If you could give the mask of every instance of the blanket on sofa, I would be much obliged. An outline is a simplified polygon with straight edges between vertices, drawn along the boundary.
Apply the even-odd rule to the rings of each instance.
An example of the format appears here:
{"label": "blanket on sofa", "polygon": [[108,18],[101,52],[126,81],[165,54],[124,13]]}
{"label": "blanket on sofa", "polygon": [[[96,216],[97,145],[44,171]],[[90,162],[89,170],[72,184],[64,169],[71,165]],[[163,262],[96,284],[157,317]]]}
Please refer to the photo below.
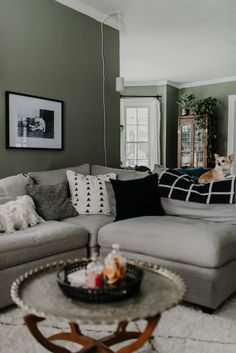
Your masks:
{"label": "blanket on sofa", "polygon": [[188,175],[184,174],[172,169],[167,169],[161,176],[159,182],[159,192],[161,197],[201,203],[211,204],[222,203],[230,204],[234,203],[235,189],[235,176],[229,177],[225,179],[218,180],[205,184],[197,184],[197,179]]}

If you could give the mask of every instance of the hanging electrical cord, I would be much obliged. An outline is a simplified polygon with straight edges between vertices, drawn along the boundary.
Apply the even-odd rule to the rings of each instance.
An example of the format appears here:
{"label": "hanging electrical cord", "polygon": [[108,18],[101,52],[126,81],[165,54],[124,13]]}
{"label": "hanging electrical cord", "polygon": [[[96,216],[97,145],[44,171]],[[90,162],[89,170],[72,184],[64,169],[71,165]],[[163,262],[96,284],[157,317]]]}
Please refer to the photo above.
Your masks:
{"label": "hanging electrical cord", "polygon": [[104,158],[104,162],[106,167],[108,165],[107,152],[107,132],[106,113],[106,106],[105,87],[106,80],[105,69],[105,64],[104,45],[104,25],[105,21],[109,19],[111,17],[117,15],[119,16],[119,31],[120,29],[120,12],[119,12],[108,15],[101,23],[101,48],[102,68],[102,94],[103,114],[103,138]]}

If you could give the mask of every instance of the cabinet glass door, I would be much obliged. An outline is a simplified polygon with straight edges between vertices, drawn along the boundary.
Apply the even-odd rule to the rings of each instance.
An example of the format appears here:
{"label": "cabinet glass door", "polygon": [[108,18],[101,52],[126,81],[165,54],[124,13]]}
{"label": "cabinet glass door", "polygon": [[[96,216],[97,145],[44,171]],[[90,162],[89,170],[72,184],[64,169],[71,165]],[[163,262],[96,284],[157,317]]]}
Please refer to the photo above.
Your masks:
{"label": "cabinet glass door", "polygon": [[204,165],[204,160],[203,156],[204,144],[203,145],[204,135],[203,137],[204,132],[203,128],[197,128],[196,124],[195,126],[194,133],[194,167],[203,167]]}
{"label": "cabinet glass door", "polygon": [[191,155],[191,124],[188,124],[181,126],[180,132],[181,136],[181,152],[180,161],[181,167],[190,167]]}

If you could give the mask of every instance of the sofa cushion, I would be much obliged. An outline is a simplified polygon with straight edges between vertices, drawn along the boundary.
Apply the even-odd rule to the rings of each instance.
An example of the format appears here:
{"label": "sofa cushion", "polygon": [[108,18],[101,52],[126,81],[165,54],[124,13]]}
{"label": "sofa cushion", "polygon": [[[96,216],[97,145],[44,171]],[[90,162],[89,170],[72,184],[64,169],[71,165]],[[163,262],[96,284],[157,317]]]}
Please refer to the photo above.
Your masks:
{"label": "sofa cushion", "polygon": [[98,236],[98,242],[101,247],[111,248],[112,243],[119,243],[122,249],[124,250],[147,255],[198,266],[213,268],[219,267],[228,262],[236,258],[236,226],[228,224],[219,224],[180,217],[166,216],[148,216],[144,217],[136,218],[121,221],[110,224],[100,229]]}
{"label": "sofa cushion", "polygon": [[163,173],[167,170],[169,169],[159,164],[155,164],[154,166],[153,173],[157,173],[158,174],[158,178],[160,178]]}
{"label": "sofa cushion", "polygon": [[30,177],[29,183],[27,187],[28,194],[32,197],[35,203],[37,211],[41,217],[45,220],[61,220],[65,218],[72,217],[76,216],[78,214],[73,205],[71,201],[68,197],[67,188],[67,184],[65,180],[61,183],[50,185],[41,185],[35,184],[32,178]]}
{"label": "sofa cushion", "polygon": [[95,247],[98,245],[97,240],[97,236],[99,229],[105,225],[113,222],[114,218],[110,216],[102,215],[78,215],[78,216],[70,218],[64,219],[63,222],[67,222],[71,224],[77,225],[87,230],[89,234],[89,246],[91,247]]}
{"label": "sofa cushion", "polygon": [[120,180],[110,180],[114,190],[116,202],[116,216],[115,221],[119,220],[135,217],[150,215],[163,215],[164,213],[163,209],[160,202],[160,198],[158,190],[158,178],[157,174],[153,174],[140,179],[122,181]]}
{"label": "sofa cushion", "polygon": [[189,218],[199,219],[207,221],[228,223],[232,224],[236,224],[236,204],[205,204],[193,202],[189,202],[178,200],[166,198],[161,198],[161,203],[164,210],[167,215],[177,216]]}
{"label": "sofa cushion", "polygon": [[88,232],[82,227],[62,222],[48,221],[31,228],[17,231],[11,234],[0,235],[0,269],[7,268],[16,265],[24,263],[61,253],[78,248],[78,249],[88,245]]}
{"label": "sofa cushion", "polygon": [[143,172],[132,170],[123,169],[107,167],[98,165],[92,165],[91,168],[91,174],[93,175],[97,175],[104,174],[113,173],[117,174],[117,179],[120,180],[126,180],[137,179],[142,178],[150,174],[147,172]]}
{"label": "sofa cushion", "polygon": [[68,170],[69,169],[84,175],[90,174],[90,165],[86,163],[79,166],[65,168],[61,169],[45,171],[35,172],[30,172],[29,174],[34,180],[36,184],[39,184],[48,185],[60,183],[66,180],[67,180],[66,175],[66,170]]}
{"label": "sofa cushion", "polygon": [[19,174],[17,175],[8,177],[1,179],[0,180],[0,204],[3,204],[9,201],[15,200],[17,196],[22,196],[27,194],[26,187],[28,183],[28,177],[23,175],[24,174]]}

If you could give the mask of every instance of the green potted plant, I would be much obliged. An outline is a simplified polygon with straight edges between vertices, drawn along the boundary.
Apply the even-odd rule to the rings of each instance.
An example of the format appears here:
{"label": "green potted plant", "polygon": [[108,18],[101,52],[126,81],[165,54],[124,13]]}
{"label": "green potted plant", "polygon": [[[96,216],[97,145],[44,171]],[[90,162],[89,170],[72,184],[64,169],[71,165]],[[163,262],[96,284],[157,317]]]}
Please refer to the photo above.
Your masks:
{"label": "green potted plant", "polygon": [[189,115],[190,109],[191,109],[193,104],[195,101],[195,95],[193,94],[189,94],[185,92],[184,92],[177,101],[176,103],[180,106],[181,110],[181,114],[182,116]]}
{"label": "green potted plant", "polygon": [[194,100],[194,101],[191,108],[193,113],[194,114],[198,116],[198,118],[197,122],[198,128],[205,128],[204,123],[204,116],[206,116],[207,114],[208,120],[208,129],[207,150],[207,154],[208,166],[213,166],[214,162],[214,156],[216,144],[216,120],[215,111],[217,104],[221,102],[215,98],[211,96],[203,99]]}

